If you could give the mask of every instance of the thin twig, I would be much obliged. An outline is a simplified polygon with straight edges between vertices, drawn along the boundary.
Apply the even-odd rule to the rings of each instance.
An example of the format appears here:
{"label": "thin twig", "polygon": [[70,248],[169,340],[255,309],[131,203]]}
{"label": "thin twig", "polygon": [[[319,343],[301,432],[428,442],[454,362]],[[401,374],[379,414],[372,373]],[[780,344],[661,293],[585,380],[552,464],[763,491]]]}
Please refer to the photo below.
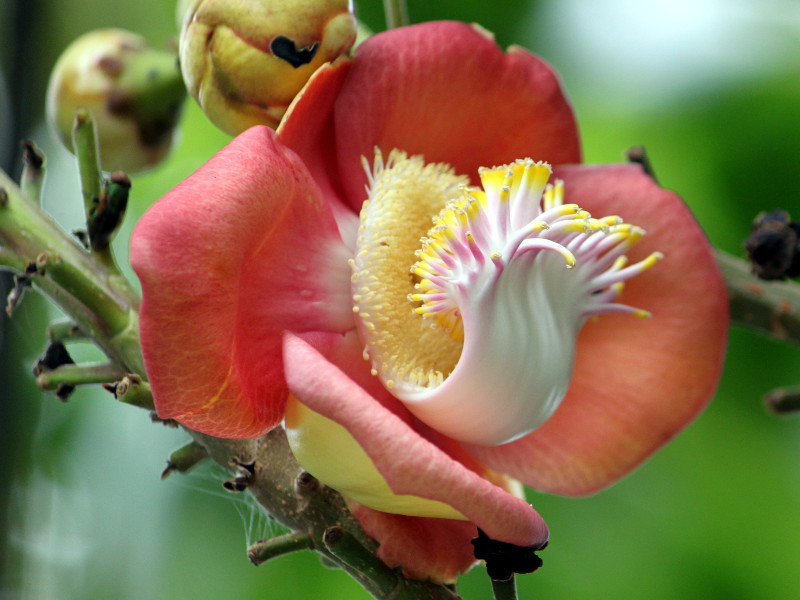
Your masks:
{"label": "thin twig", "polygon": [[384,7],[387,29],[393,29],[401,26],[405,26],[409,24],[408,10],[407,9],[406,0],[384,0]]}
{"label": "thin twig", "polygon": [[495,600],[517,600],[518,597],[515,577],[513,574],[508,580],[503,580],[491,579],[492,588]]}
{"label": "thin twig", "polygon": [[113,393],[117,400],[121,402],[149,410],[155,410],[154,400],[151,389],[148,383],[141,378],[143,377],[136,375],[127,375],[113,385],[106,386],[107,390]]}
{"label": "thin twig", "polygon": [[95,124],[92,116],[89,111],[84,108],[79,108],[75,113],[75,118],[72,136],[73,145],[78,162],[79,172],[85,212],[87,223],[90,215],[99,201],[103,181],[100,166]]}
{"label": "thin twig", "polygon": [[279,556],[303,550],[307,550],[313,548],[313,541],[310,536],[302,533],[292,532],[278,537],[257,542],[249,547],[247,553],[250,560],[256,566],[260,565]]}
{"label": "thin twig", "polygon": [[108,383],[116,380],[125,375],[116,364],[108,363],[93,363],[91,364],[71,364],[60,366],[56,369],[43,371],[37,375],[36,382],[41,389],[48,391],[56,390],[63,385],[77,386]]}
{"label": "thin twig", "polygon": [[161,475],[161,479],[166,479],[172,472],[186,473],[198,464],[209,457],[205,448],[200,444],[192,440],[191,442],[172,452],[168,460],[165,468]]}

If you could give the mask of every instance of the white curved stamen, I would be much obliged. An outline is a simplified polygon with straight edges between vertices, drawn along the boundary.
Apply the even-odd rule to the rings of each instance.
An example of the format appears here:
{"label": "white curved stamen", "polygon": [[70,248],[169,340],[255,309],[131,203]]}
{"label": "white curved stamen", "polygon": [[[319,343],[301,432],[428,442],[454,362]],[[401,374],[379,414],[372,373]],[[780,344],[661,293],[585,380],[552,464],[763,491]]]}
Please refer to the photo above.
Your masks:
{"label": "white curved stamen", "polygon": [[[596,219],[575,204],[564,204],[563,182],[547,183],[552,169],[546,164],[523,159],[502,167],[479,170],[483,189],[468,187],[443,165],[425,165],[420,158],[393,151],[385,165],[378,155],[369,176],[369,198],[364,206],[357,255],[353,262],[354,310],[358,312],[361,336],[374,373],[419,418],[438,431],[464,442],[492,445],[508,442],[534,430],[552,414],[566,393],[572,373],[578,332],[589,317],[611,312],[647,316],[648,312],[615,303],[626,281],[654,265],[662,257],[658,252],[632,265],[626,265],[625,253],[645,232],[613,216]],[[420,231],[420,210],[436,215],[428,232]],[[410,310],[397,312],[395,303],[400,296],[411,301]],[[422,322],[433,323],[434,327],[419,327]]]}

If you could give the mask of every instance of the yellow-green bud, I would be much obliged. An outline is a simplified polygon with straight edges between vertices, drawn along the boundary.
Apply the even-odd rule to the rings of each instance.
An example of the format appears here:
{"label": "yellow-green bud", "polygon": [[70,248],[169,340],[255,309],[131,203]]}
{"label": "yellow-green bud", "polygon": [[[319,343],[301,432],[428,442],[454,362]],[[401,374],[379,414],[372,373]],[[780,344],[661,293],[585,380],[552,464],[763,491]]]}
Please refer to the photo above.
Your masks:
{"label": "yellow-green bud", "polygon": [[356,38],[356,24],[351,0],[182,0],[179,6],[185,9],[180,41],[181,68],[186,86],[213,123],[228,134],[235,135],[256,124],[265,124],[276,128],[288,106],[314,72],[323,64],[350,50]]}
{"label": "yellow-green bud", "polygon": [[60,140],[73,152],[72,132],[77,108],[84,108],[91,113],[96,123],[101,165],[105,171],[135,172],[158,164],[169,153],[186,94],[175,54],[150,48],[141,36],[120,29],[104,29],[90,32],[75,40],[60,56],[51,75],[47,91],[46,114]]}

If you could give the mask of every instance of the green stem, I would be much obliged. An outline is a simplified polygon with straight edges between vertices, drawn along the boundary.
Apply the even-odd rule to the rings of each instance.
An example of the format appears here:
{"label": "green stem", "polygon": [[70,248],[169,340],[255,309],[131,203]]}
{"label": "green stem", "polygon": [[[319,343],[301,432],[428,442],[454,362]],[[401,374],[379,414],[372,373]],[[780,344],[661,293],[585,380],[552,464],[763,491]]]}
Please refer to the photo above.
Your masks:
{"label": "green stem", "polygon": [[76,109],[73,131],[73,145],[78,163],[82,194],[87,224],[99,201],[103,180],[100,168],[97,137],[95,123],[89,111],[83,108]]}
{"label": "green stem", "polygon": [[209,458],[208,453],[204,447],[195,441],[193,441],[176,450],[170,455],[165,468],[161,475],[161,479],[165,479],[173,472],[186,473],[203,460]]}
{"label": "green stem", "polygon": [[517,600],[518,597],[515,579],[514,575],[512,574],[511,578],[507,580],[501,580],[491,579],[492,588],[495,600]]}
{"label": "green stem", "polygon": [[[395,600],[459,600],[459,596],[446,586],[404,578],[400,571],[388,568],[376,555],[377,544],[364,533],[339,494],[327,486],[312,485],[293,456],[283,428],[277,427],[261,438],[250,440],[225,440],[190,431],[193,438],[205,447],[216,463],[230,470],[233,456],[240,462],[254,463],[253,481],[246,488],[272,517],[289,529],[309,535],[313,541],[313,547],[323,556],[347,572],[374,597]],[[332,525],[334,530],[344,529],[347,535],[331,531]],[[298,486],[303,488],[302,495],[297,493]]]}
{"label": "green stem", "polygon": [[155,406],[151,389],[148,383],[142,380],[142,378],[136,375],[130,375],[122,378],[114,387],[113,391],[116,398],[121,402],[149,410],[154,410]]}
{"label": "green stem", "polygon": [[47,329],[47,337],[52,341],[59,341],[63,342],[75,340],[85,340],[87,336],[74,321],[70,320],[60,321],[51,323]]}
{"label": "green stem", "polygon": [[37,268],[32,278],[34,285],[38,287],[58,305],[88,334],[92,337],[111,359],[120,363],[126,371],[144,373],[144,365],[138,343],[138,299],[120,283],[121,275],[98,263],[33,202],[29,201],[12,180],[0,170],[0,195],[4,200],[0,205],[0,245],[5,253],[12,253],[19,257],[17,264],[35,264]]}
{"label": "green stem", "polygon": [[[342,561],[344,569],[351,573],[355,572],[360,577],[362,585],[376,597],[381,597],[388,590],[397,590],[402,584],[396,573],[362,545],[352,534],[342,527],[334,526],[325,529],[323,543],[333,556]],[[411,598],[409,596],[395,592],[394,598]]]}
{"label": "green stem", "polygon": [[42,188],[45,174],[44,165],[44,156],[31,140],[23,143],[23,169],[21,177],[21,189],[31,202],[40,203],[42,196]]}
{"label": "green stem", "polygon": [[0,245],[0,271],[24,272],[27,263],[16,253]]}
{"label": "green stem", "polygon": [[287,554],[303,550],[307,550],[313,548],[313,542],[310,536],[299,532],[292,532],[278,537],[257,542],[249,547],[247,552],[250,560],[253,564],[257,566],[277,557]]}
{"label": "green stem", "polygon": [[87,229],[92,257],[109,273],[109,281],[118,291],[126,296],[128,303],[135,305],[138,301],[138,296],[120,270],[114,257],[112,247],[108,244],[104,244],[102,248],[97,248],[92,242],[92,229],[91,224],[97,211],[104,185],[104,179],[100,168],[98,144],[95,123],[91,114],[86,109],[80,108],[76,110],[73,132],[73,145],[78,163]]}
{"label": "green stem", "polygon": [[35,380],[37,384],[42,390],[52,391],[63,385],[70,385],[75,386],[107,383],[115,381],[124,375],[117,365],[109,363],[94,363],[79,365],[71,364],[61,366],[55,369],[40,373]]}
{"label": "green stem", "polygon": [[393,29],[401,26],[405,26],[409,24],[408,10],[407,9],[406,0],[384,0],[384,6],[387,29]]}

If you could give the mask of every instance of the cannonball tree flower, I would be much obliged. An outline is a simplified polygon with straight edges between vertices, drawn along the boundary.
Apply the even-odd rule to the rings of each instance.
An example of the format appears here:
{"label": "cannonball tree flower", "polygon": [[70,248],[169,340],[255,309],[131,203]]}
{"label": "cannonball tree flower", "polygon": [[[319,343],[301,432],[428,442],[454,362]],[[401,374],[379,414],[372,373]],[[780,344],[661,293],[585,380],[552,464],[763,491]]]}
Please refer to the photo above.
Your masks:
{"label": "cannonball tree flower", "polygon": [[247,130],[148,211],[133,232],[131,258],[142,285],[141,339],[158,413],[216,437],[255,437],[283,422],[297,460],[314,475],[343,494],[366,531],[380,543],[380,558],[416,577],[449,581],[474,562],[470,540],[479,528],[491,539],[537,549],[549,540],[545,522],[522,497],[519,482],[543,491],[571,496],[593,493],[626,475],[700,413],[716,388],[724,352],[727,326],[727,297],[707,240],[680,197],[657,186],[637,165],[582,166],[576,122],[555,73],[539,59],[516,46],[503,53],[485,31],[464,24],[442,21],[398,29],[372,37],[354,55],[320,69],[293,104],[276,134],[263,126]]}

